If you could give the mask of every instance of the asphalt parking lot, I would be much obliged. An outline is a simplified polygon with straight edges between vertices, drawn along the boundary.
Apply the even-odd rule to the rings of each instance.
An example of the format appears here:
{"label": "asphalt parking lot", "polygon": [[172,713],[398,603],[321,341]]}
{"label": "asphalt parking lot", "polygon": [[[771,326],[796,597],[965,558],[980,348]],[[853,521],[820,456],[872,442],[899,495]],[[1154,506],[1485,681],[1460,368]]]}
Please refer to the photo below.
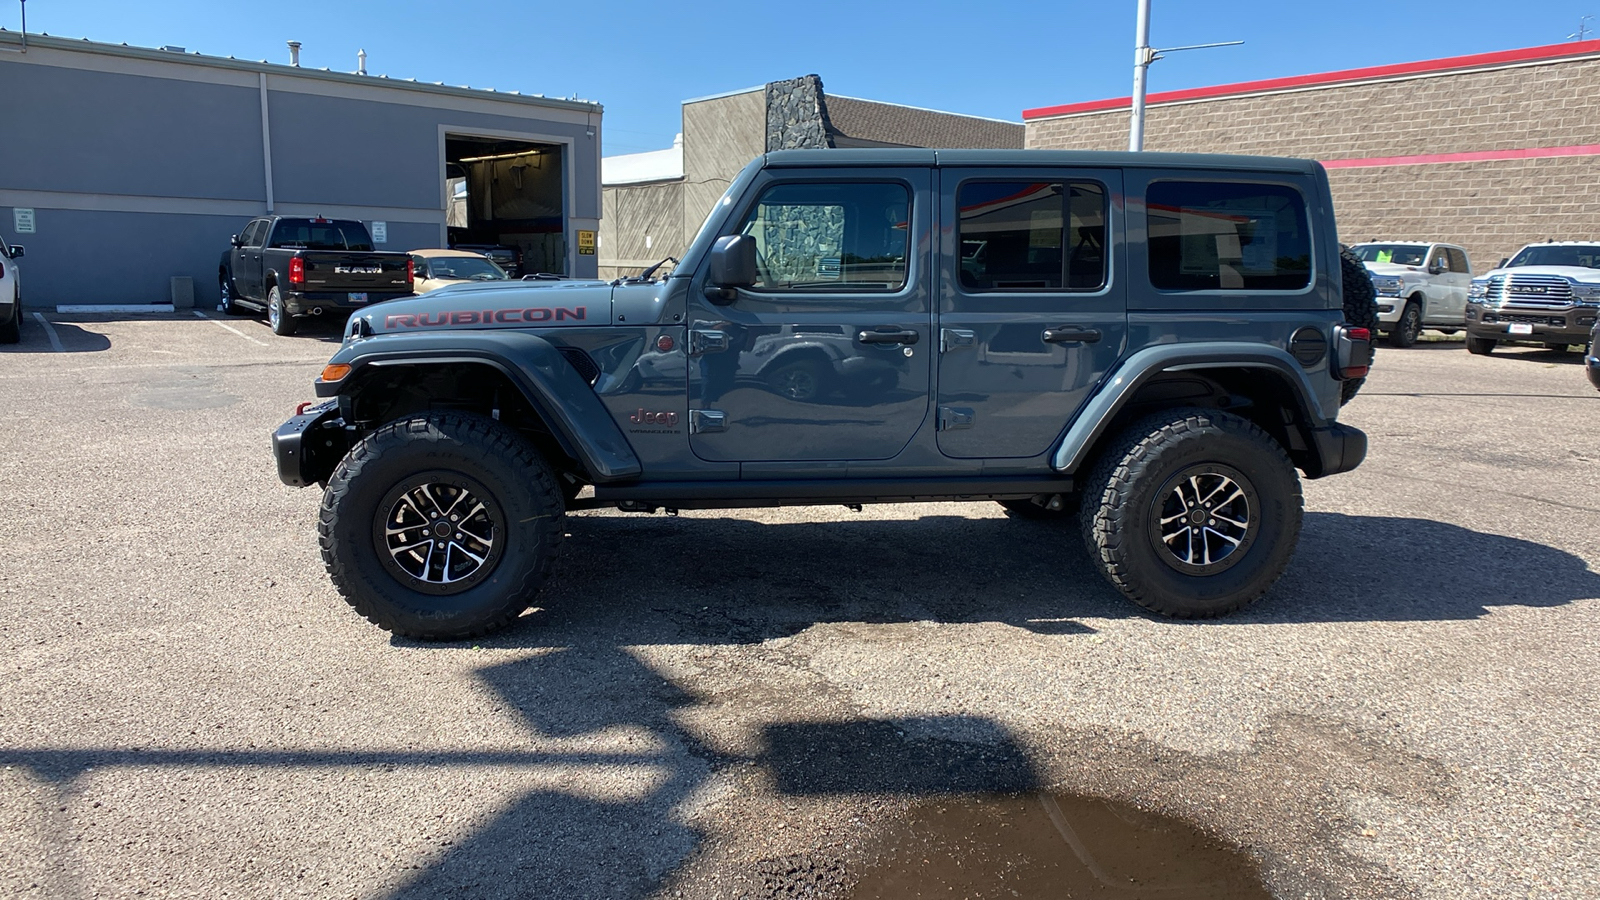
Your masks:
{"label": "asphalt parking lot", "polygon": [[290,339],[208,310],[192,316],[29,316],[20,346],[0,348],[0,647],[0,895],[22,897],[836,897],[871,875],[906,829],[941,814],[931,804],[996,791],[1104,798],[1182,819],[1244,849],[1276,897],[1600,897],[1600,401],[1574,356],[1523,348],[1471,357],[1456,342],[1380,351],[1374,376],[1344,417],[1371,435],[1369,461],[1355,473],[1307,484],[1305,534],[1289,574],[1261,604],[1219,623],[1186,624],[1141,616],[1090,570],[1072,531],[1007,517],[992,503],[687,513],[677,518],[593,512],[570,516],[564,562],[545,603],[511,631],[476,644],[426,645],[391,639],[346,608],[323,575],[312,530],[319,494],[278,484],[266,438],[302,399],[336,339],[336,325]]}

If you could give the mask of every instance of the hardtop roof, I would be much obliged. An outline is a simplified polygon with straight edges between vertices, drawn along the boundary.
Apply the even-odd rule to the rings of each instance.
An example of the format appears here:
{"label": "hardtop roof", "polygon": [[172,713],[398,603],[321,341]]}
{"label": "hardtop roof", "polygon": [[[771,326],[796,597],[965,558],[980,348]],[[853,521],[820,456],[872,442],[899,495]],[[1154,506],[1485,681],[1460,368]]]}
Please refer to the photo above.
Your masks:
{"label": "hardtop roof", "polygon": [[937,166],[992,166],[997,167],[1054,166],[1120,168],[1169,168],[1255,170],[1309,174],[1321,170],[1321,164],[1313,160],[1278,157],[1214,154],[1110,151],[980,149],[859,148],[849,149],[785,150],[768,152],[765,156],[766,167]]}

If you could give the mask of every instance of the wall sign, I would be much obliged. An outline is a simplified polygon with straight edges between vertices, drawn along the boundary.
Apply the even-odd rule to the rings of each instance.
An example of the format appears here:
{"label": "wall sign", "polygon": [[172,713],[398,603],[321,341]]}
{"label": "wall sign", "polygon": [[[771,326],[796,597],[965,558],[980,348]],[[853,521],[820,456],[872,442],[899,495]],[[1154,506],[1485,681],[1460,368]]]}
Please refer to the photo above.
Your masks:
{"label": "wall sign", "polygon": [[592,230],[578,230],[577,235],[578,255],[596,255],[596,232]]}
{"label": "wall sign", "polygon": [[36,232],[35,219],[35,210],[31,208],[13,208],[14,222],[14,231],[19,234],[31,234]]}
{"label": "wall sign", "polygon": [[387,223],[384,221],[372,221],[370,231],[374,244],[383,244],[387,243]]}

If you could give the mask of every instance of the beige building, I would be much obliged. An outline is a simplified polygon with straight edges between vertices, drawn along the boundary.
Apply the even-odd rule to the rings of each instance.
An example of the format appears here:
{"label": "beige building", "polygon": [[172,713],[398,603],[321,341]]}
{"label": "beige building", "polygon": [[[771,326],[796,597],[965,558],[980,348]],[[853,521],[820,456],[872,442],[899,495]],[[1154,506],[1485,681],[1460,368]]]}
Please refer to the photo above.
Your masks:
{"label": "beige building", "polygon": [[[1476,272],[1484,272],[1531,240],[1600,240],[1600,102],[1600,40],[1475,55],[1149,95],[1144,148],[1151,151],[1242,153],[1318,159],[1328,168],[1342,240],[1348,243],[1377,239],[1439,240],[1466,246]],[[1127,147],[1130,101],[1123,98],[1024,111],[1028,148],[1121,150]]]}
{"label": "beige building", "polygon": [[738,172],[754,158],[770,150],[812,148],[905,147],[981,148],[1022,148],[1025,134],[1023,124],[826,94],[819,77],[810,75],[750,89],[683,102],[681,133],[671,149],[602,159],[602,216],[599,239],[599,271],[602,279],[635,273],[665,257],[680,255],[712,206]]}

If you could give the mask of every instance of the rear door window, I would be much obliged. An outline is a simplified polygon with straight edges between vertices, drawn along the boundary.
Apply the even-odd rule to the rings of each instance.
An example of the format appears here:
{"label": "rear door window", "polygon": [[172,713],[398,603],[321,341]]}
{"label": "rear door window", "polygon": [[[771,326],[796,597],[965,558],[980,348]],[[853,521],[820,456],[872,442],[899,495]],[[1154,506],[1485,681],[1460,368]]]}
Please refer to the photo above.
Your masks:
{"label": "rear door window", "polygon": [[976,181],[961,184],[957,199],[959,209],[960,283],[966,293],[1026,291],[1097,291],[1106,284],[1106,192],[1102,185],[1092,182],[1026,182]]}
{"label": "rear door window", "polygon": [[1299,290],[1310,286],[1312,273],[1310,234],[1305,202],[1298,190],[1285,185],[1227,182],[1158,181],[1149,185],[1146,199],[1150,279],[1155,288],[1174,291],[1219,290]]}

